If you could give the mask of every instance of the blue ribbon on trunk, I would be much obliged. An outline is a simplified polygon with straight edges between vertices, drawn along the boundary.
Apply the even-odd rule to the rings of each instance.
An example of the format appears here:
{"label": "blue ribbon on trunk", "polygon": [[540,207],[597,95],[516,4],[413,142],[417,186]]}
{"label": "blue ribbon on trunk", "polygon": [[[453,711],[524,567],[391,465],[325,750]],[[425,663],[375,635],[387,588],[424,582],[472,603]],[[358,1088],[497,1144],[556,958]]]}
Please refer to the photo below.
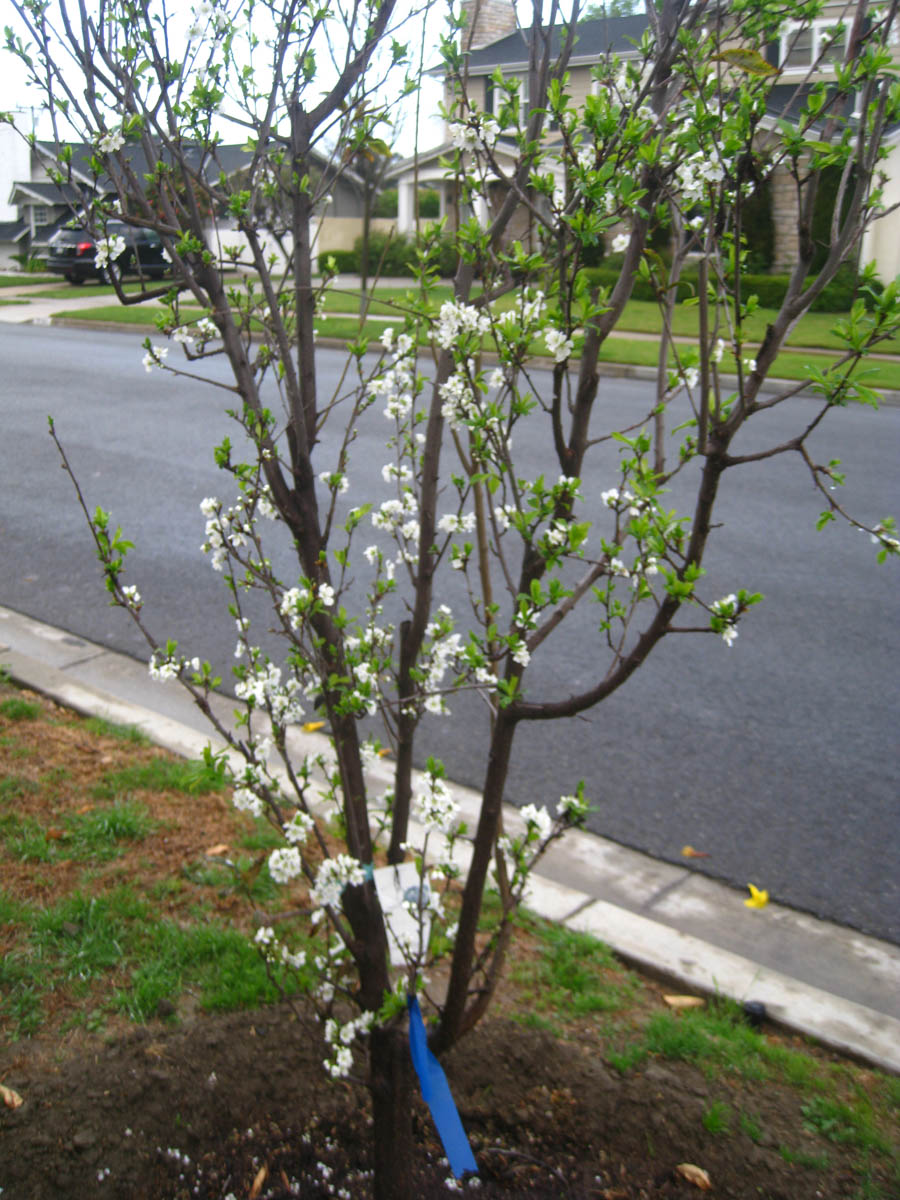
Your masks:
{"label": "blue ribbon on trunk", "polygon": [[419,1079],[423,1098],[429,1107],[453,1174],[458,1178],[467,1172],[477,1173],[478,1169],[443,1069],[427,1045],[427,1037],[418,1001],[414,995],[407,995],[409,1015],[409,1037],[412,1060]]}

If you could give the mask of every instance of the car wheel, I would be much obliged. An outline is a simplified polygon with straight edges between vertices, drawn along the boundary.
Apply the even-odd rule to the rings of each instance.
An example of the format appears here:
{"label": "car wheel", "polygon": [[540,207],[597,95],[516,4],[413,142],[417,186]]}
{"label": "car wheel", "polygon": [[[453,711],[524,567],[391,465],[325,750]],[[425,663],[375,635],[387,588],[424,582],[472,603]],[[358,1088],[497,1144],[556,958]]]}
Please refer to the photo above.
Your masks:
{"label": "car wheel", "polygon": [[85,277],[69,273],[65,277],[68,282],[74,285],[80,286],[85,282],[84,278]]}

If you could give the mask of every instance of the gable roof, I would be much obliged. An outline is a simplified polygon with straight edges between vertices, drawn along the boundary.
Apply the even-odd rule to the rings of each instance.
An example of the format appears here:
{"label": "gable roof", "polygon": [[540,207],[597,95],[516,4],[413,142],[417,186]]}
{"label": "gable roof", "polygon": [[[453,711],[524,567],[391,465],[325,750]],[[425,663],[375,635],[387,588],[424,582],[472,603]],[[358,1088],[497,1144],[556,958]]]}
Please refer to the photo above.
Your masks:
{"label": "gable roof", "polygon": [[[577,26],[576,37],[570,61],[574,65],[584,62],[594,62],[610,53],[625,54],[634,53],[634,43],[640,40],[648,25],[645,14],[621,17],[597,18],[580,21]],[[533,30],[529,28],[518,30],[485,46],[470,52],[467,61],[469,74],[488,74],[498,66],[505,68],[528,67]],[[550,31],[550,53],[553,58],[558,57],[568,29],[567,25],[556,25]]]}

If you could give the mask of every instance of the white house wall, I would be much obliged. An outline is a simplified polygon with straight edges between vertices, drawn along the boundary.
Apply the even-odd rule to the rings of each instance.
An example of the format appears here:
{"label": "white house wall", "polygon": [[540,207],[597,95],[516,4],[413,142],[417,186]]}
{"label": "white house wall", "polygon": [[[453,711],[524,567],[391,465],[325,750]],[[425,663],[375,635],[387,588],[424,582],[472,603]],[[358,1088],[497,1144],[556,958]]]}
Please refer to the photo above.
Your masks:
{"label": "white house wall", "polygon": [[[875,259],[881,280],[886,283],[900,275],[900,237],[898,233],[898,211],[893,211],[878,220],[867,230],[862,243],[861,260],[863,264]],[[888,177],[883,190],[883,202],[887,210],[900,204],[900,145],[895,141],[886,159],[880,166]]]}
{"label": "white house wall", "polygon": [[10,125],[3,123],[0,127],[0,221],[7,222],[16,221],[19,215],[17,207],[9,202],[15,181],[25,181],[31,179],[31,163],[30,147],[21,135]]}

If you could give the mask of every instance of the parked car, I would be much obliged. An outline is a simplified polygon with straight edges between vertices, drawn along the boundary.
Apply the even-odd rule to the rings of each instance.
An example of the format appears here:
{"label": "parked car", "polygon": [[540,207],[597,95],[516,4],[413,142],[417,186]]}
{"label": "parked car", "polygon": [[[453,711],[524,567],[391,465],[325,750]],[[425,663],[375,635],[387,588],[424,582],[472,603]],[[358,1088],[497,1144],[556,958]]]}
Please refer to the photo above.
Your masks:
{"label": "parked car", "polygon": [[[58,230],[50,239],[46,268],[49,272],[63,275],[72,284],[82,284],[88,279],[109,280],[108,268],[96,264],[97,245],[93,235],[78,226],[68,226]],[[107,238],[122,237],[126,247],[114,261],[119,274],[141,274],[150,278],[161,278],[168,272],[169,265],[164,256],[164,248],[159,235],[150,230],[135,228],[120,222],[110,222],[107,226]]]}

